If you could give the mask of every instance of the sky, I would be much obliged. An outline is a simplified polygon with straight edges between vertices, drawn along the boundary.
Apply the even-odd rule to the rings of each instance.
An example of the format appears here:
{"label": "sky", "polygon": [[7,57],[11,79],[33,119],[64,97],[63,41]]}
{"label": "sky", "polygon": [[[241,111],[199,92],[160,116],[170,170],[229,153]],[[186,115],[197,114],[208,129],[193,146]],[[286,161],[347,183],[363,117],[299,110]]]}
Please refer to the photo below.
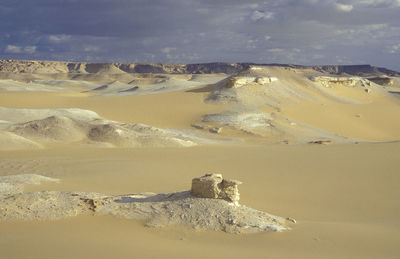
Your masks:
{"label": "sky", "polygon": [[400,71],[400,0],[280,0],[276,1],[202,0],[0,0],[0,59],[35,59],[96,62],[123,62],[127,63],[142,62],[197,63],[220,62],[286,63],[308,65],[339,64],[370,64]]}

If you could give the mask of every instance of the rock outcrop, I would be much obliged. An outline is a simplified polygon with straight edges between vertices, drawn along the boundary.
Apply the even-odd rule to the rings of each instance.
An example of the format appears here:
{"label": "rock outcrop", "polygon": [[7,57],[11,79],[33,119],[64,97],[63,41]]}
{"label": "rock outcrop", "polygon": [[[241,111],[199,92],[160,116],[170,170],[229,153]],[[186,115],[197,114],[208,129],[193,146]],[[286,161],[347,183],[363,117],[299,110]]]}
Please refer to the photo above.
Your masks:
{"label": "rock outcrop", "polygon": [[192,194],[198,197],[202,198],[206,198],[223,199],[233,203],[237,205],[240,198],[240,195],[238,190],[238,186],[242,182],[235,180],[223,179],[222,174],[207,174],[198,178],[194,178],[192,181],[192,186],[191,190]]}
{"label": "rock outcrop", "polygon": [[229,87],[237,88],[251,84],[265,85],[273,82],[279,80],[275,77],[231,77],[227,79],[227,81],[226,85]]}

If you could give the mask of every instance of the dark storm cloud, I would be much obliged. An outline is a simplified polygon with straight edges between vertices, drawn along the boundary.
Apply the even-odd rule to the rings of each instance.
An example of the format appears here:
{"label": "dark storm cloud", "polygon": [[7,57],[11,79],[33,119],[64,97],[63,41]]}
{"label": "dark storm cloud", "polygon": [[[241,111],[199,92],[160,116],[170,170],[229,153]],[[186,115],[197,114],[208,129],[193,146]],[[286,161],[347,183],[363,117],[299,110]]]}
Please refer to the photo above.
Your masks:
{"label": "dark storm cloud", "polygon": [[247,1],[225,0],[65,0],[1,0],[0,5],[0,58],[29,58],[97,61],[150,62],[175,62],[190,63],[215,61],[272,63],[335,64],[370,63],[400,70],[400,0],[360,0],[356,1],[316,0]]}

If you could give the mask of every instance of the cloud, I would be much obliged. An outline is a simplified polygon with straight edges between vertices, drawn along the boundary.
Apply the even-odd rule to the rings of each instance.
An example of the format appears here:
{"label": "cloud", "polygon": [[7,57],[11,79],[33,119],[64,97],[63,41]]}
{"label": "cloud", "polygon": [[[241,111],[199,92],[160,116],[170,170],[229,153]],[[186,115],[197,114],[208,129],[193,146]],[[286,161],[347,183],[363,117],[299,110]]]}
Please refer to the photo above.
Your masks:
{"label": "cloud", "polygon": [[91,45],[88,45],[83,47],[83,51],[88,52],[96,52],[100,50],[100,47]]}
{"label": "cloud", "polygon": [[36,52],[37,47],[35,46],[28,46],[24,47],[13,45],[7,45],[7,46],[4,51],[5,53],[16,54],[24,53],[27,54],[32,54]]}
{"label": "cloud", "polygon": [[71,39],[71,35],[60,34],[58,35],[50,35],[48,36],[49,40],[50,41],[54,43],[58,43],[67,41],[67,40]]}
{"label": "cloud", "polygon": [[396,7],[400,6],[400,0],[360,0],[356,3],[363,5],[378,7]]}
{"label": "cloud", "polygon": [[351,63],[365,62],[400,70],[396,46],[400,43],[400,0],[283,0],[277,1],[255,0],[248,1],[232,0],[228,4],[225,0],[69,0],[1,0],[0,5],[0,14],[2,18],[0,25],[0,58],[13,58],[28,59],[33,58],[84,61],[147,62],[160,62],[195,63],[221,61],[233,62],[286,63],[313,64],[333,64],[339,61]]}
{"label": "cloud", "polygon": [[274,17],[274,13],[266,11],[262,11],[256,10],[252,12],[251,19],[252,21],[267,20],[272,19]]}
{"label": "cloud", "polygon": [[167,54],[171,53],[171,52],[176,50],[176,48],[172,47],[166,47],[162,49],[161,48],[161,52],[165,54]]}
{"label": "cloud", "polygon": [[337,10],[344,12],[349,12],[353,10],[353,5],[347,4],[335,3],[335,6]]}
{"label": "cloud", "polygon": [[326,57],[322,54],[314,54],[312,57],[312,59],[316,60],[314,59],[321,59]]}
{"label": "cloud", "polygon": [[269,49],[266,51],[273,53],[280,53],[284,51],[284,49],[278,48],[272,48],[274,49]]}
{"label": "cloud", "polygon": [[19,46],[11,45],[7,45],[7,47],[5,49],[5,53],[20,53],[22,52],[22,48]]}
{"label": "cloud", "polygon": [[23,50],[24,53],[31,54],[35,53],[37,48],[36,46],[26,46]]}
{"label": "cloud", "polygon": [[399,44],[393,45],[391,47],[389,51],[389,53],[394,54],[400,53],[400,42]]}

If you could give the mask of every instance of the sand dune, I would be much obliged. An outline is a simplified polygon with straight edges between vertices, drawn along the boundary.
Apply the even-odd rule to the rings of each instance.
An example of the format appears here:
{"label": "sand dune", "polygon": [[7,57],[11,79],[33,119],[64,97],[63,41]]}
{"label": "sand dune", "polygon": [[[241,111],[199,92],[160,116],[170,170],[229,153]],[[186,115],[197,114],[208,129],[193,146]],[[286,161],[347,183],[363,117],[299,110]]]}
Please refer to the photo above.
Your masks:
{"label": "sand dune", "polygon": [[367,101],[369,96],[389,95],[383,86],[375,83],[365,78],[357,77],[340,77],[323,75],[315,71],[276,67],[259,67],[253,66],[248,69],[239,72],[215,84],[214,88],[207,100],[222,103],[238,103],[248,105],[259,106],[263,105],[270,106],[277,108],[280,104],[291,103],[298,103],[302,101],[324,101],[327,99],[340,102],[359,102],[363,100]]}
{"label": "sand dune", "polygon": [[[362,134],[358,135],[334,128],[321,127],[319,123],[294,116],[292,112],[288,112],[287,107],[293,107],[296,111],[312,103],[316,108],[320,105],[332,104],[336,107],[347,104],[359,105],[361,110],[362,105],[368,105],[375,106],[383,97],[394,110],[398,110],[397,101],[393,100],[393,93],[383,85],[379,85],[365,78],[351,76],[343,77],[322,75],[315,70],[278,67],[265,67],[253,66],[228,77],[207,88],[210,93],[206,100],[207,102],[230,105],[234,108],[215,114],[204,115],[203,122],[212,122],[249,133],[263,136],[273,142],[296,143],[306,143],[321,139],[339,142],[378,141],[381,137]],[[399,122],[396,118],[388,118],[387,123],[382,129],[391,132],[389,124],[398,128]],[[343,117],[343,110],[338,108],[336,112],[332,110],[330,115],[325,121],[336,123],[332,118],[332,113]],[[313,113],[303,113],[307,118],[313,118]],[[390,132],[388,140],[397,140]],[[357,117],[357,112],[351,116]],[[353,112],[349,108],[348,113]]]}
{"label": "sand dune", "polygon": [[186,133],[165,129],[161,129],[145,125],[135,124],[126,125],[110,124],[100,124],[102,125],[93,126],[88,133],[88,138],[93,141],[110,143],[117,146],[124,147],[146,147],[150,146],[154,147],[173,146],[193,146],[202,143],[212,142],[204,138],[198,137],[194,134]]}
{"label": "sand dune", "polygon": [[59,116],[53,116],[40,120],[30,121],[25,123],[21,123],[10,127],[9,130],[14,133],[27,138],[36,139],[40,139],[43,141],[55,140],[60,141],[71,142],[78,141],[82,139],[86,136],[85,131],[87,131],[85,124],[67,117]]}
{"label": "sand dune", "polygon": [[19,150],[26,149],[33,149],[40,148],[43,147],[39,144],[29,139],[23,137],[19,135],[12,133],[13,132],[0,131],[0,150],[16,150],[21,149]]}
{"label": "sand dune", "polygon": [[92,111],[76,108],[44,109],[21,109],[0,107],[0,116],[3,120],[15,123],[25,122],[33,120],[41,120],[53,116],[63,116],[78,120],[86,121],[90,121],[95,120],[101,118],[96,112]]}
{"label": "sand dune", "polygon": [[[190,146],[209,143],[214,143],[218,140],[209,137],[205,134],[198,134],[194,131],[186,131],[169,129],[165,129],[139,124],[127,124],[104,119],[98,116],[95,112],[79,109],[16,109],[0,108],[0,115],[3,114],[2,118],[9,120],[2,123],[2,144],[1,149],[9,149],[45,146],[50,144],[55,145],[72,144],[79,145],[86,144],[114,147],[112,146],[125,147],[147,147],[151,146],[155,147],[172,146]],[[38,118],[35,120],[29,120],[33,118]]]}
{"label": "sand dune", "polygon": [[92,89],[87,92],[91,92],[100,91],[104,93],[111,92],[120,92],[131,88],[131,85],[122,83],[117,81],[113,81],[115,82],[108,83]]}
{"label": "sand dune", "polygon": [[97,92],[97,96],[115,96],[138,95],[144,95],[153,94],[190,89],[210,83],[214,83],[225,77],[220,75],[196,77],[196,80],[192,80],[192,77],[188,76],[172,75],[174,76],[152,77],[140,77],[136,78],[128,83],[129,84],[116,81],[102,85],[93,89],[92,89],[87,92]]}
{"label": "sand dune", "polygon": [[26,83],[20,82],[13,80],[0,80],[0,90],[15,91],[34,91],[55,92],[59,92],[66,91],[68,90],[60,87],[52,86],[51,87],[44,85],[38,84],[34,82],[32,83]]}

